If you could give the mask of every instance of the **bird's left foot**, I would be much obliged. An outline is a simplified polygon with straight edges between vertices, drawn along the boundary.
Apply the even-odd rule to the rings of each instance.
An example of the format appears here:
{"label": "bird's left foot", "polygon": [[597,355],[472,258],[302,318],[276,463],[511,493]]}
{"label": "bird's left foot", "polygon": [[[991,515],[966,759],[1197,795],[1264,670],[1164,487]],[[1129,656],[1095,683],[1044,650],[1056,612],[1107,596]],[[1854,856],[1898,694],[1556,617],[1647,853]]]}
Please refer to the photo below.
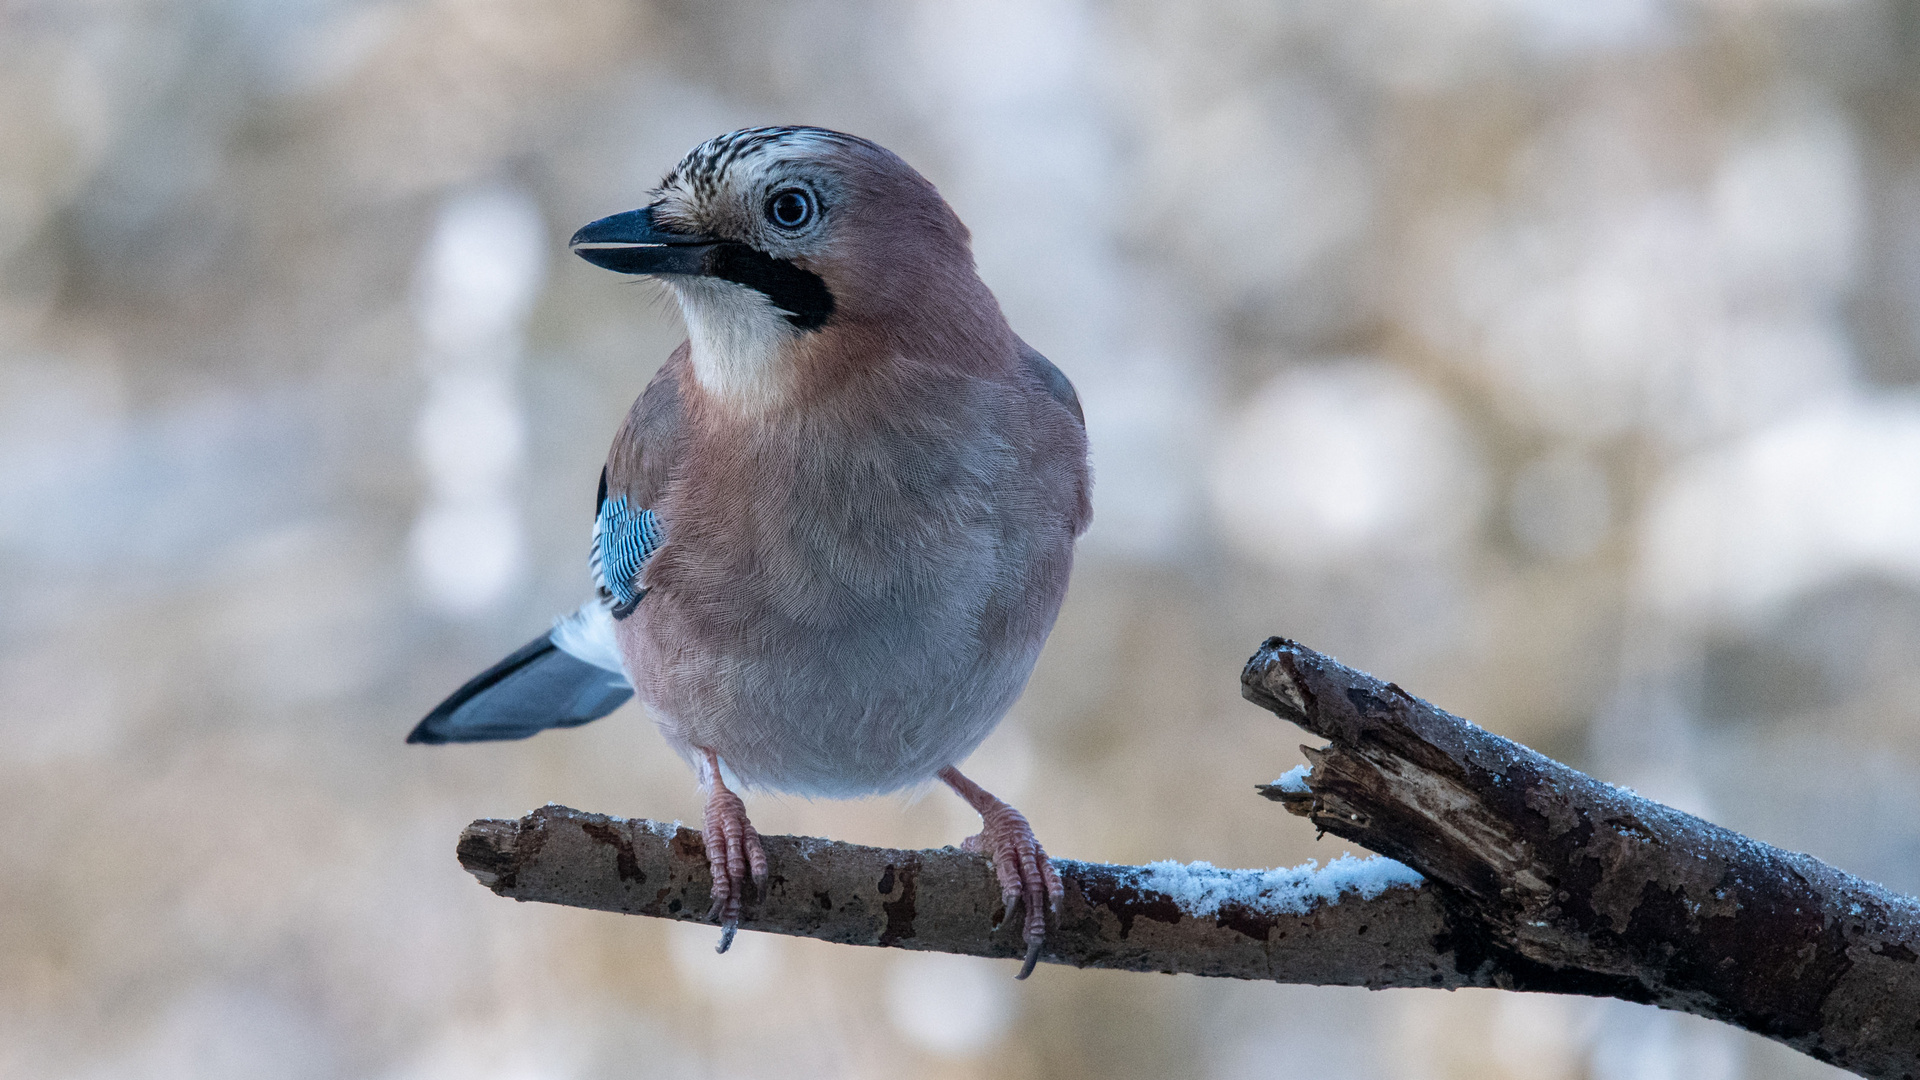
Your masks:
{"label": "bird's left foot", "polygon": [[723,933],[715,951],[723,953],[730,948],[736,933],[750,879],[755,886],[763,884],[767,876],[767,860],[758,834],[746,815],[743,802],[721,779],[717,754],[707,750],[709,784],[704,816],[703,842],[710,866],[712,904],[707,918],[720,920]]}
{"label": "bird's left foot", "polygon": [[1043,942],[1049,913],[1057,910],[1065,893],[1052,864],[1024,816],[950,767],[940,772],[940,777],[982,815],[983,831],[965,841],[962,849],[989,855],[1003,892],[1003,902],[1009,918],[1017,910],[1024,911],[1023,938],[1028,948],[1017,979],[1027,979],[1036,965]]}

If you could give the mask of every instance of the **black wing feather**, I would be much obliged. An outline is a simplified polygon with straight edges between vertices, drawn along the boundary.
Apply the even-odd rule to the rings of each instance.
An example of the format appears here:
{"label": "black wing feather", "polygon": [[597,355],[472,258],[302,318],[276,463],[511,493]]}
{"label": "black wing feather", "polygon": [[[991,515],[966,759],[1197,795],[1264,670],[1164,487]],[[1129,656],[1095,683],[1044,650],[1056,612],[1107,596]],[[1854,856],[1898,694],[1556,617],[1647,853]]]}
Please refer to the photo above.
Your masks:
{"label": "black wing feather", "polygon": [[634,694],[619,676],[560,651],[545,633],[465,684],[424,718],[409,735],[406,742],[434,744],[527,738],[545,729],[582,725],[611,713]]}

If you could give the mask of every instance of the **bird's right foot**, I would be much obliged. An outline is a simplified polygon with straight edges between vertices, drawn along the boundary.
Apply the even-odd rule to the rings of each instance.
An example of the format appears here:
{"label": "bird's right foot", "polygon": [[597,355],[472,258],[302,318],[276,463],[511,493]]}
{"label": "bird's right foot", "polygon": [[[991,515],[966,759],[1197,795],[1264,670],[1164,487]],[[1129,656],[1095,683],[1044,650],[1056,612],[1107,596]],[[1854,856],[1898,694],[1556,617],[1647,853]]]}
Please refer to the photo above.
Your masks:
{"label": "bird's right foot", "polygon": [[703,842],[710,866],[712,904],[707,917],[719,921],[723,932],[715,952],[725,953],[733,942],[750,882],[757,886],[766,881],[767,860],[756,830],[747,817],[742,800],[723,783],[716,753],[707,751],[709,785],[704,815]]}
{"label": "bird's right foot", "polygon": [[1018,910],[1023,914],[1022,936],[1027,948],[1017,979],[1026,979],[1035,968],[1043,945],[1049,913],[1057,911],[1063,899],[1063,886],[1053,866],[1025,817],[1011,806],[990,794],[950,766],[938,775],[982,815],[982,832],[964,841],[963,850],[985,854],[990,858],[1003,893],[1003,904],[1009,918]]}

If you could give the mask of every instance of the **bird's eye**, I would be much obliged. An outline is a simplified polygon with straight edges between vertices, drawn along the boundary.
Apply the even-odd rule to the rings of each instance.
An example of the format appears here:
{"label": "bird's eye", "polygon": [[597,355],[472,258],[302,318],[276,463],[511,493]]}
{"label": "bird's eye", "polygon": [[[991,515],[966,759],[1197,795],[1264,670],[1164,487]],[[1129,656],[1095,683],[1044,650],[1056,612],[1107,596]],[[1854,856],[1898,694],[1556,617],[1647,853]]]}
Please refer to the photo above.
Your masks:
{"label": "bird's eye", "polygon": [[769,200],[765,209],[768,219],[776,225],[786,229],[796,229],[808,223],[814,215],[814,203],[806,192],[796,189],[788,189],[775,193]]}

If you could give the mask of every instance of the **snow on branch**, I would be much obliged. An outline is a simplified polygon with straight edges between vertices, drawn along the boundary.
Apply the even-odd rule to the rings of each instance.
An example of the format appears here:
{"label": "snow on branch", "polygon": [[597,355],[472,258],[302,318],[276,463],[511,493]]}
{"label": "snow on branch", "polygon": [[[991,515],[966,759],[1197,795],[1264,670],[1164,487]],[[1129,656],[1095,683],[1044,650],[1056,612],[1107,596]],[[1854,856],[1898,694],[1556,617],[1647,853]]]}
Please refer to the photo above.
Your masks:
{"label": "snow on branch", "polygon": [[[1843,873],[1806,855],[1785,852],[1593,779],[1286,639],[1273,638],[1248,663],[1241,678],[1245,696],[1329,742],[1261,793],[1326,830],[1392,857],[1277,870],[1230,870],[1168,861],[1135,868],[1055,859],[1067,892],[1041,958],[1052,964],[1371,988],[1472,986],[1612,997],[1695,1013],[1735,1024],[1867,1077],[1920,1078],[1920,902]],[[985,859],[959,850],[892,851],[811,838],[764,836],[771,876],[741,927],[855,944],[1016,959],[1024,949]],[[516,821],[475,820],[457,848],[461,864],[500,896],[689,921],[706,921],[710,877],[698,831],[549,806]]]}

